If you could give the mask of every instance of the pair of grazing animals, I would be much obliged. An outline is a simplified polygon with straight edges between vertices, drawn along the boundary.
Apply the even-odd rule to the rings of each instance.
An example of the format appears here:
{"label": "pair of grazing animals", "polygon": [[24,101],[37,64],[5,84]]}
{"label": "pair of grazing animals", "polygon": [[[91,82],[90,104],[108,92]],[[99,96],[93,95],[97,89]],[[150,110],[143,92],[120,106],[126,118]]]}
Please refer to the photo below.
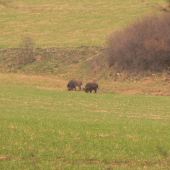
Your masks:
{"label": "pair of grazing animals", "polygon": [[[67,87],[69,91],[75,89],[76,91],[76,86],[80,87],[79,88],[80,91],[81,89],[82,81],[76,79],[72,79],[67,85]],[[90,82],[86,84],[85,88],[82,89],[87,93],[90,91],[91,94],[92,90],[94,90],[95,94],[97,92],[98,84],[94,82]]]}

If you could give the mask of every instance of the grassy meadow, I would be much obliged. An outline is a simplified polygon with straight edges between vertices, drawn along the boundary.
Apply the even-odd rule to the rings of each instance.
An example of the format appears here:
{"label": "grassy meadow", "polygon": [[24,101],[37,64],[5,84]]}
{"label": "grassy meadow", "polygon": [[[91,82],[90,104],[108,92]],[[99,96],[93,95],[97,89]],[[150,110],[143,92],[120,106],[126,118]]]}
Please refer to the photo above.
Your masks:
{"label": "grassy meadow", "polygon": [[170,133],[169,129],[170,123],[170,105],[170,96],[136,95],[130,95],[111,93],[91,93],[78,92],[59,91],[52,89],[33,88],[26,85],[21,85],[13,84],[9,81],[1,81],[0,90],[0,138],[0,169],[97,169],[141,169],[145,168],[150,169],[168,169],[170,166],[170,160],[169,156],[170,152]]}
{"label": "grassy meadow", "polygon": [[[105,49],[106,37],[114,31],[122,29],[132,22],[141,17],[157,11],[147,4],[156,2],[153,0],[133,0],[129,1],[125,0],[103,0],[99,1],[95,0],[89,1],[69,0],[39,0],[35,1],[31,0],[0,0],[0,114],[0,169],[7,170],[30,169],[47,169],[55,170],[68,169],[93,170],[104,169],[108,170],[115,169],[170,169],[170,163],[170,77],[167,77],[166,72],[153,74],[148,72],[146,77],[140,77],[140,75],[127,75],[119,74],[105,65]],[[36,44],[34,49],[35,61],[31,63],[23,64],[18,64],[17,58],[19,53],[19,44],[22,38],[27,36],[33,38]],[[97,94],[93,93],[85,93],[82,91],[67,91],[66,85],[72,77],[77,77],[83,81],[83,88],[88,81],[95,80],[99,83],[99,88]],[[167,1],[161,0],[157,0],[158,4],[165,6]]]}
{"label": "grassy meadow", "polygon": [[[61,0],[56,1],[52,0],[39,0],[35,1],[31,0],[0,0],[0,47],[17,47],[22,37],[29,36],[35,39],[37,46],[41,47],[44,46],[69,46],[92,45],[104,45],[107,36],[114,31],[121,29],[133,21],[142,16],[144,16],[152,12],[156,11],[151,7],[146,4],[151,3],[155,3],[155,0],[148,0],[144,2],[140,0],[133,0],[129,1],[125,0],[104,0],[100,1],[94,0],[91,1],[87,0]],[[164,0],[156,0],[157,3],[166,6],[166,1]]]}

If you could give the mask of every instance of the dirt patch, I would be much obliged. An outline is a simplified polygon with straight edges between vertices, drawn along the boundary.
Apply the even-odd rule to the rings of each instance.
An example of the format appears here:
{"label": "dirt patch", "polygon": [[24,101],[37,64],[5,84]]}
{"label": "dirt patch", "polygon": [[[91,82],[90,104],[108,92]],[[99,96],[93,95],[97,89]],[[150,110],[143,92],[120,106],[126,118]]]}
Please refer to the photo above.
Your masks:
{"label": "dirt patch", "polygon": [[130,89],[126,89],[116,90],[120,93],[125,94],[144,94],[144,91],[140,89],[134,88]]}
{"label": "dirt patch", "polygon": [[152,91],[146,90],[147,91],[140,89],[123,89],[115,91],[122,94],[136,95],[134,94],[145,94],[158,95],[169,96],[170,94],[170,92],[169,91],[157,90],[150,90]]}
{"label": "dirt patch", "polygon": [[9,160],[10,158],[10,156],[8,155],[4,155],[6,156],[0,156],[0,160]]}
{"label": "dirt patch", "polygon": [[151,89],[150,94],[155,95],[165,95],[167,93],[161,90],[152,90]]}

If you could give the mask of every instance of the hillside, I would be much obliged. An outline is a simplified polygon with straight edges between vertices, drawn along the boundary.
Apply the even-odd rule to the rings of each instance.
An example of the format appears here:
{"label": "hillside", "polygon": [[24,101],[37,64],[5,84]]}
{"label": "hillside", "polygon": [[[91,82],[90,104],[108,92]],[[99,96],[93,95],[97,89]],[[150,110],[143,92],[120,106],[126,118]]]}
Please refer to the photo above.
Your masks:
{"label": "hillside", "polygon": [[156,73],[154,74],[149,72],[141,74],[132,74],[126,72],[120,73],[116,72],[111,68],[108,67],[105,61],[105,51],[104,47],[100,46],[80,46],[80,47],[36,48],[34,50],[36,60],[34,62],[23,65],[24,64],[18,64],[17,59],[19,52],[20,48],[7,48],[1,49],[0,54],[0,60],[1,58],[0,67],[0,80],[1,84],[6,85],[17,85],[25,87],[32,87],[44,89],[53,89],[61,91],[67,91],[66,85],[70,79],[75,78],[80,78],[83,82],[83,88],[87,82],[92,81],[97,81],[100,87],[97,93],[108,93],[113,92],[123,94],[142,94],[165,95],[170,95],[170,77],[166,71],[162,73]]}
{"label": "hillside", "polygon": [[[97,1],[81,1],[76,0],[72,1],[55,1],[51,0],[35,1],[20,0],[18,1],[0,1],[0,11],[3,17],[0,18],[1,23],[0,52],[0,64],[1,80],[13,83],[9,78],[11,79],[11,76],[17,78],[13,82],[20,84],[20,81],[24,84],[22,76],[27,77],[26,79],[31,80],[33,75],[35,76],[35,86],[38,87],[50,89],[59,87],[59,90],[66,90],[66,85],[69,80],[75,77],[81,79],[84,83],[91,81],[97,81],[101,87],[99,93],[112,92],[134,94],[149,94],[170,95],[170,90],[169,77],[166,71],[162,73],[143,73],[139,75],[134,73],[122,73],[116,72],[112,68],[108,68],[105,57],[105,45],[106,37],[112,32],[123,28],[136,19],[156,11],[147,3],[153,3],[156,1],[151,0],[145,1],[131,0],[133,1],[119,1],[103,0],[99,2]],[[30,37],[36,42],[33,50],[35,58],[32,63],[20,64],[18,57],[21,51],[19,45],[23,37]],[[55,79],[63,81],[63,85],[58,85],[57,87],[53,84],[39,83],[52,78],[51,81],[56,83]],[[161,5],[166,5],[166,2],[160,0],[156,2]],[[29,82],[26,81],[29,87]],[[34,86],[32,83],[30,86]]]}
{"label": "hillside", "polygon": [[[72,1],[64,0],[60,0],[56,1],[52,0],[43,0],[39,1],[29,0],[0,0],[0,11],[1,15],[0,20],[0,47],[17,47],[22,37],[27,36],[34,38],[38,47],[42,47],[69,46],[78,46],[82,45],[93,46],[100,46],[105,44],[105,40],[108,35],[112,32],[124,28],[128,24],[139,18],[148,14],[155,11],[151,6],[148,6],[148,3],[155,3],[154,0],[141,1],[137,0],[126,1],[128,0],[103,0],[99,1],[95,0],[91,1],[83,0],[70,0]],[[157,4],[165,5],[166,1],[161,0],[157,0]]]}
{"label": "hillside", "polygon": [[[19,61],[18,57],[22,51],[20,48],[5,48],[1,49],[0,54],[0,60],[1,58],[0,67],[0,72],[5,72],[22,73],[27,74],[54,75],[58,75],[62,76],[66,78],[70,78],[75,76],[79,78],[83,78],[84,77],[83,73],[88,72],[88,70],[94,73],[98,71],[93,67],[100,67],[100,64],[105,57],[104,56],[105,54],[104,47],[100,46],[82,46],[78,47],[64,47],[42,48],[34,48],[34,56],[35,60],[33,62],[29,63],[30,62],[23,64],[24,63],[19,63]],[[93,63],[97,57],[99,61],[98,65],[92,66],[94,65]],[[26,55],[28,54],[23,54]],[[88,69],[90,68],[91,70]]]}

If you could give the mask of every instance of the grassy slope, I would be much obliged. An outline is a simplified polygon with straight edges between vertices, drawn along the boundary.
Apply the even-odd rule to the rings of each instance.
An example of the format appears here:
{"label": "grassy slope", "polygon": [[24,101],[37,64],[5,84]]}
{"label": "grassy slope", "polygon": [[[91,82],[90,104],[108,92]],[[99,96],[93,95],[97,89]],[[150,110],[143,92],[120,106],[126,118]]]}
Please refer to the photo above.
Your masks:
{"label": "grassy slope", "polygon": [[[13,48],[1,49],[0,54],[0,71],[5,74],[0,74],[0,81],[9,81],[13,84],[27,84],[32,87],[40,87],[46,89],[54,89],[63,91],[67,90],[66,87],[68,81],[75,77],[83,81],[83,86],[90,81],[96,80],[99,84],[100,89],[98,93],[106,93],[111,92],[131,94],[143,94],[166,95],[170,95],[170,76],[166,74],[166,72],[159,74],[153,74],[148,72],[146,77],[143,77],[143,75],[128,75],[128,73],[118,74],[113,70],[109,68],[105,64],[104,58],[105,52],[103,47],[87,46],[83,46],[79,47],[75,47],[53,48],[39,48],[34,51],[35,53],[36,61],[32,63],[25,65],[17,65],[17,49]],[[45,83],[45,81],[49,82],[51,83]],[[24,73],[26,75],[20,75]],[[17,73],[19,74],[12,74]]]}
{"label": "grassy slope", "polygon": [[[112,79],[108,79],[104,80],[102,77],[99,81],[98,79],[99,88],[98,93],[108,93],[127,94],[145,94],[158,95],[162,95],[166,96],[170,95],[170,84],[169,82],[165,82],[164,78],[158,77],[157,78],[151,77],[147,77],[149,78],[144,78],[139,81],[133,80],[119,81],[113,81]],[[29,88],[43,89],[50,90],[63,91],[67,91],[67,86],[66,88],[69,79],[66,79],[65,76],[58,75],[50,75],[46,76],[42,75],[33,75],[13,74],[14,73],[9,74],[3,73],[4,74],[0,74],[0,84],[10,85],[17,86],[15,85],[20,86],[24,88]],[[84,87],[86,83],[90,81],[90,79],[85,79],[84,77],[83,82],[83,87]]]}
{"label": "grassy slope", "polygon": [[[37,1],[29,0],[19,0],[15,1],[7,0],[2,0],[0,3],[0,47],[17,47],[22,36],[29,36],[34,38],[38,46],[69,46],[92,45],[101,45],[105,44],[105,40],[107,35],[113,31],[117,30],[122,28],[137,18],[145,15],[153,11],[153,9],[140,1],[138,0],[133,0],[129,1],[125,0],[104,0],[100,1],[96,0],[88,1],[90,0],[66,0],[62,1],[46,0]],[[158,0],[157,3],[165,5],[163,4],[167,3],[162,0]],[[149,2],[154,3],[154,0],[149,0],[145,2]]]}
{"label": "grassy slope", "polygon": [[[91,1],[52,1],[54,0],[46,1],[47,0],[39,1],[11,1],[2,0],[0,3],[0,29],[1,33],[0,40],[0,47],[18,47],[22,36],[29,36],[35,39],[37,46],[42,47],[46,46],[46,49],[36,49],[35,54],[37,61],[31,64],[27,64],[26,66],[21,65],[17,65],[17,59],[18,53],[16,49],[0,49],[0,72],[10,72],[32,74],[43,74],[41,75],[52,74],[63,78],[67,81],[74,77],[79,78],[86,82],[96,78],[102,82],[108,79],[107,86],[108,82],[113,86],[111,82],[114,80],[124,80],[126,76],[114,76],[117,74],[102,65],[104,63],[103,59],[105,58],[104,48],[99,45],[104,45],[106,36],[113,31],[115,31],[122,28],[137,18],[153,12],[153,8],[147,6],[147,3],[154,3],[154,0],[145,1],[146,3],[136,0],[131,1],[103,0],[99,2],[95,0]],[[169,83],[164,81],[164,74],[160,79],[166,86],[156,88],[155,90],[158,91],[163,88],[163,93],[169,90]],[[98,67],[92,59],[99,55],[99,60],[101,60]],[[68,46],[59,50],[55,49],[50,49],[49,46]],[[159,0],[158,3],[164,5],[167,3],[163,0]],[[82,44],[87,45],[90,47],[81,47]],[[80,46],[78,47],[68,47],[69,46]],[[154,81],[151,84],[157,85]],[[98,45],[93,47],[88,45]],[[150,73],[151,79],[154,79]],[[112,90],[113,92],[113,88],[109,87]],[[110,78],[110,73],[112,74]]]}
{"label": "grassy slope", "polygon": [[169,153],[170,144],[169,119],[169,109],[170,98],[167,96],[156,96],[131,95],[103,94],[93,94],[66,92],[52,90],[37,89],[29,87],[8,84],[7,82],[1,82],[0,89],[0,104],[1,108],[0,117],[0,169],[80,169],[105,169],[109,168],[126,169],[141,169],[145,168],[162,169],[166,169],[170,166]]}
{"label": "grassy slope", "polygon": [[[142,81],[113,82],[112,77],[108,79],[109,71],[106,69],[99,73],[93,74],[89,73],[88,61],[97,55],[103,55],[100,51],[86,53],[86,57],[82,56],[78,57],[79,52],[84,53],[83,49],[79,50],[75,55],[71,55],[74,50],[63,52],[66,58],[70,56],[71,60],[65,60],[62,55],[57,61],[49,57],[48,48],[45,56],[51,60],[40,62],[43,55],[37,54],[38,62],[18,68],[13,68],[12,64],[16,62],[17,54],[7,50],[8,56],[1,54],[1,71],[7,72],[11,69],[15,72],[34,74],[37,67],[40,75],[0,74],[0,169],[110,169],[114,168],[121,169],[141,169],[145,168],[156,169],[168,169],[170,165],[169,157],[170,153],[169,148],[169,96],[118,95],[110,92],[131,93],[151,93],[165,95],[169,94],[170,84],[163,79],[151,77]],[[38,46],[60,46],[99,45],[104,44],[106,35],[112,31],[123,27],[138,16],[144,15],[150,12],[151,8],[136,0],[132,1],[75,1],[9,1],[2,0],[0,7],[0,28],[1,33],[0,40],[1,47],[17,47],[21,37],[27,35],[35,38]],[[99,78],[99,94],[88,94],[81,92],[66,92],[66,85],[69,79],[76,76],[84,80],[84,83],[95,77]],[[55,66],[57,73],[52,75],[44,76],[53,70]],[[164,4],[162,0],[157,2]],[[117,77],[119,81],[123,77]]]}

